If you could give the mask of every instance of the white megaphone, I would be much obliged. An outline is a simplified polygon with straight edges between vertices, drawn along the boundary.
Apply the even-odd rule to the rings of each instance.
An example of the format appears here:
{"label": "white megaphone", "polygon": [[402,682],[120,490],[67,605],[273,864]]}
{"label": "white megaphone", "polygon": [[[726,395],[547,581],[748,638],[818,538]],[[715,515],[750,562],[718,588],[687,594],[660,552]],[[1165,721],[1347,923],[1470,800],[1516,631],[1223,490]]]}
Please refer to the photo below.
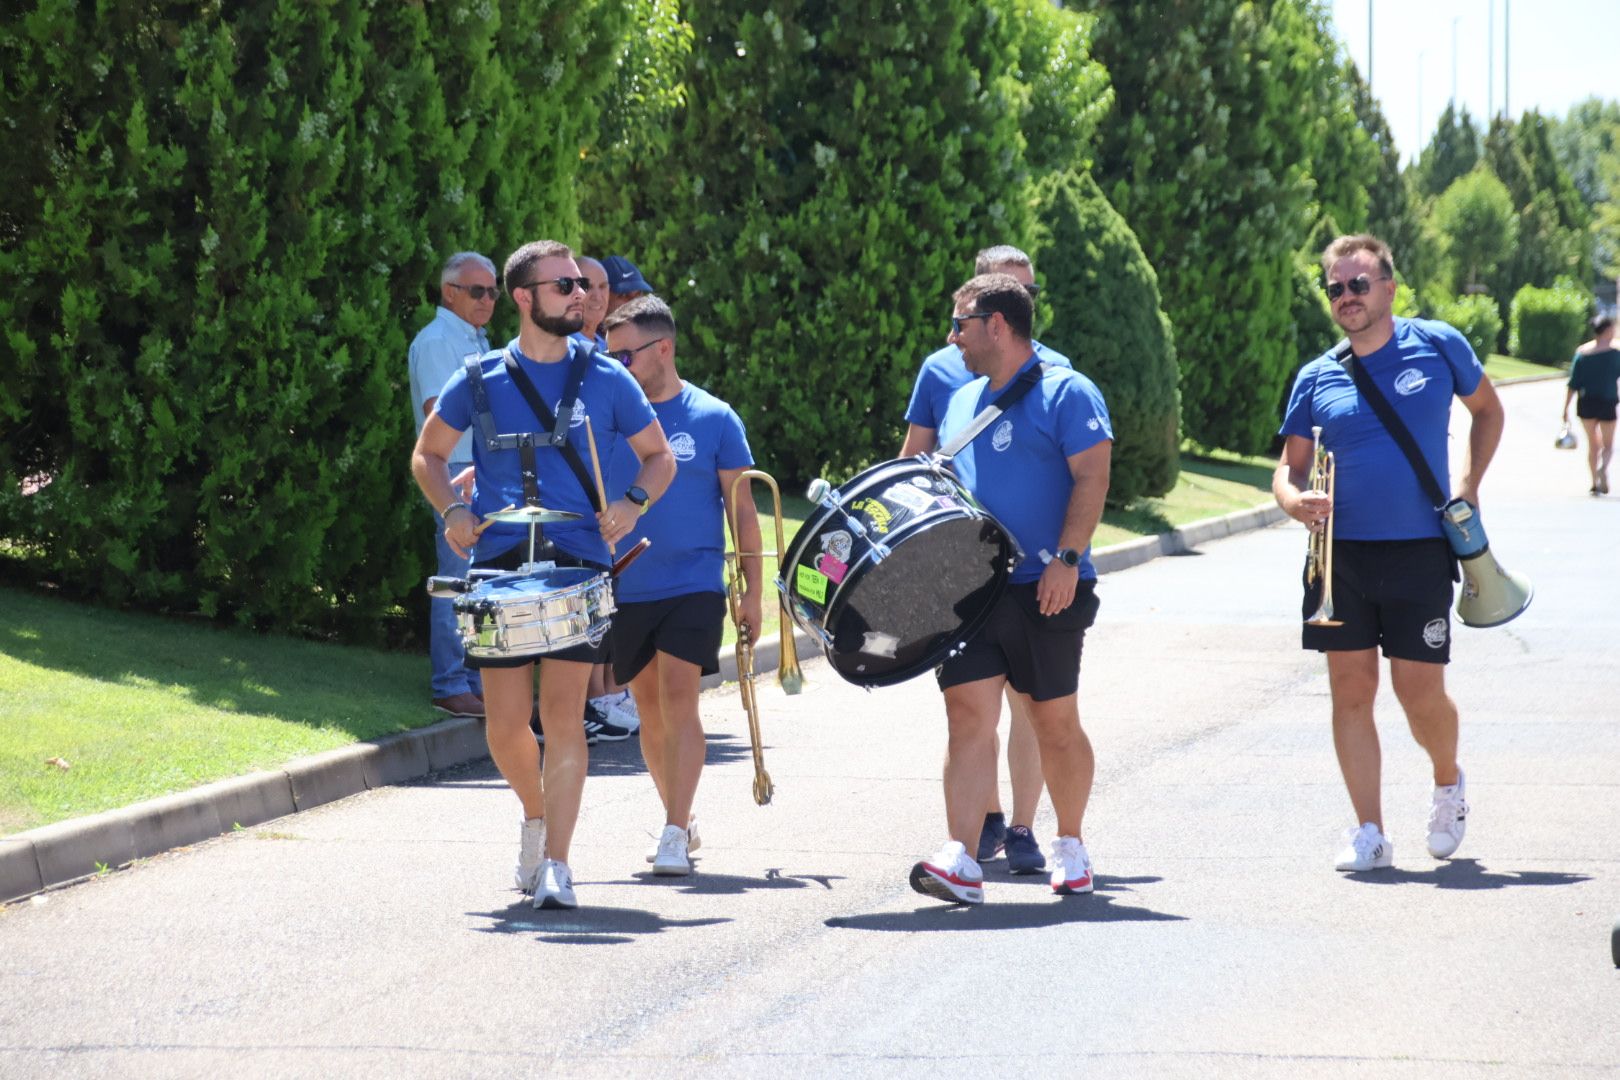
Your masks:
{"label": "white megaphone", "polygon": [[1463,575],[1463,587],[1456,606],[1457,617],[1464,625],[1477,628],[1494,627],[1508,622],[1526,610],[1534,596],[1533,584],[1527,576],[1505,570],[1490,551],[1489,545],[1477,507],[1462,498],[1456,498],[1446,505],[1442,512],[1442,524],[1448,540],[1459,559]]}

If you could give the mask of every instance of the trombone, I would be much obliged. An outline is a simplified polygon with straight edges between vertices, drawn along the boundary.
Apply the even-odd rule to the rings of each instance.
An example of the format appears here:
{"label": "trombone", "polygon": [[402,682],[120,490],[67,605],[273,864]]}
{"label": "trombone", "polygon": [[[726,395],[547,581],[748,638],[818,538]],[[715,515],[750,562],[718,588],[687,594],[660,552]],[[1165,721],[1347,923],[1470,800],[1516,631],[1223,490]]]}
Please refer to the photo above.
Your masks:
{"label": "trombone", "polygon": [[[1334,510],[1331,505],[1321,531],[1310,531],[1308,539],[1306,582],[1308,587],[1320,579],[1322,583],[1320,604],[1315,614],[1305,620],[1307,625],[1329,627],[1344,625],[1341,621],[1335,620],[1332,595],[1333,526]],[[1308,483],[1310,492],[1327,495],[1331,504],[1335,494],[1335,456],[1321,447],[1321,426],[1313,426],[1313,458]]]}
{"label": "trombone", "polygon": [[[780,560],[785,549],[784,523],[780,490],[774,478],[761,470],[749,469],[737,476],[731,486],[726,517],[734,550],[725,556],[732,576],[726,591],[731,618],[737,628],[736,657],[740,695],[747,715],[755,772],[753,795],[756,804],[763,806],[771,802],[774,786],[764,766],[755,683],[754,647],[748,640],[748,628],[743,625],[741,601],[746,582],[742,559],[773,557]],[[752,480],[763,480],[773,497],[776,551],[742,552],[738,519],[739,485],[747,485],[743,493],[752,501]],[[785,694],[794,695],[801,692],[803,684],[786,596],[779,591],[779,650],[778,681]],[[760,578],[763,583],[763,569],[761,565]]]}

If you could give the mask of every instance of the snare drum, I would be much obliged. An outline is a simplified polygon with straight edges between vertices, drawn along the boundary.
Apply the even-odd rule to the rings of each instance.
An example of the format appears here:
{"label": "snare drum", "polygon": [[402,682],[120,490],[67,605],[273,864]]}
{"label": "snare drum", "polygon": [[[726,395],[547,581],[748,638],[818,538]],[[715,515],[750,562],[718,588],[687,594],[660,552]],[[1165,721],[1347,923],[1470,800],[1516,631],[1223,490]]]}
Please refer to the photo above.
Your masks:
{"label": "snare drum", "polygon": [[580,645],[598,645],[607,633],[615,606],[608,574],[582,567],[553,567],[530,574],[509,574],[484,581],[454,599],[453,604],[464,649],[469,656],[481,659],[515,659],[532,656],[538,657]]}
{"label": "snare drum", "polygon": [[1019,552],[1009,532],[981,506],[954,475],[924,458],[889,461],[867,470],[826,496],[796,535],[783,558],[778,586],[788,597],[793,621],[820,640],[833,669],[847,681],[869,687],[893,685],[930,670],[981,627],[1004,590]]}

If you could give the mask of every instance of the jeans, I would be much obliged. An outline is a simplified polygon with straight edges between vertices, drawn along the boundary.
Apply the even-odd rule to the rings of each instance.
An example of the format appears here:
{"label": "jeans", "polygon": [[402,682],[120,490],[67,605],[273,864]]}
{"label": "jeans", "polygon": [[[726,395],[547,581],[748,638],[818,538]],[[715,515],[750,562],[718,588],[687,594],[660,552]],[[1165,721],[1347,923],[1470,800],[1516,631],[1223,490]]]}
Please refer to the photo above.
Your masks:
{"label": "jeans", "polygon": [[[465,693],[482,694],[481,679],[476,671],[469,671],[464,664],[464,652],[457,629],[453,599],[431,599],[430,604],[430,658],[432,670],[432,698],[437,700]],[[437,574],[443,576],[466,577],[470,560],[456,554],[445,537],[443,520],[435,512],[437,563]]]}

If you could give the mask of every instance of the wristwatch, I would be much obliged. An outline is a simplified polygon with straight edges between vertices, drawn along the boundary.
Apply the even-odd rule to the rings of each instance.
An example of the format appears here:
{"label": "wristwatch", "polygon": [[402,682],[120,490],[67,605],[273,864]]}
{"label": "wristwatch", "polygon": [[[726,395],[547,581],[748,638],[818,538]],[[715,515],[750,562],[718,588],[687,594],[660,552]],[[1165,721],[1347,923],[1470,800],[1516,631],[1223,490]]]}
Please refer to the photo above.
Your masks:
{"label": "wristwatch", "polygon": [[625,498],[635,504],[643,514],[647,511],[650,499],[647,492],[641,487],[633,485],[625,491]]}
{"label": "wristwatch", "polygon": [[1055,555],[1055,559],[1070,568],[1076,568],[1080,561],[1080,552],[1072,548],[1060,548]]}

